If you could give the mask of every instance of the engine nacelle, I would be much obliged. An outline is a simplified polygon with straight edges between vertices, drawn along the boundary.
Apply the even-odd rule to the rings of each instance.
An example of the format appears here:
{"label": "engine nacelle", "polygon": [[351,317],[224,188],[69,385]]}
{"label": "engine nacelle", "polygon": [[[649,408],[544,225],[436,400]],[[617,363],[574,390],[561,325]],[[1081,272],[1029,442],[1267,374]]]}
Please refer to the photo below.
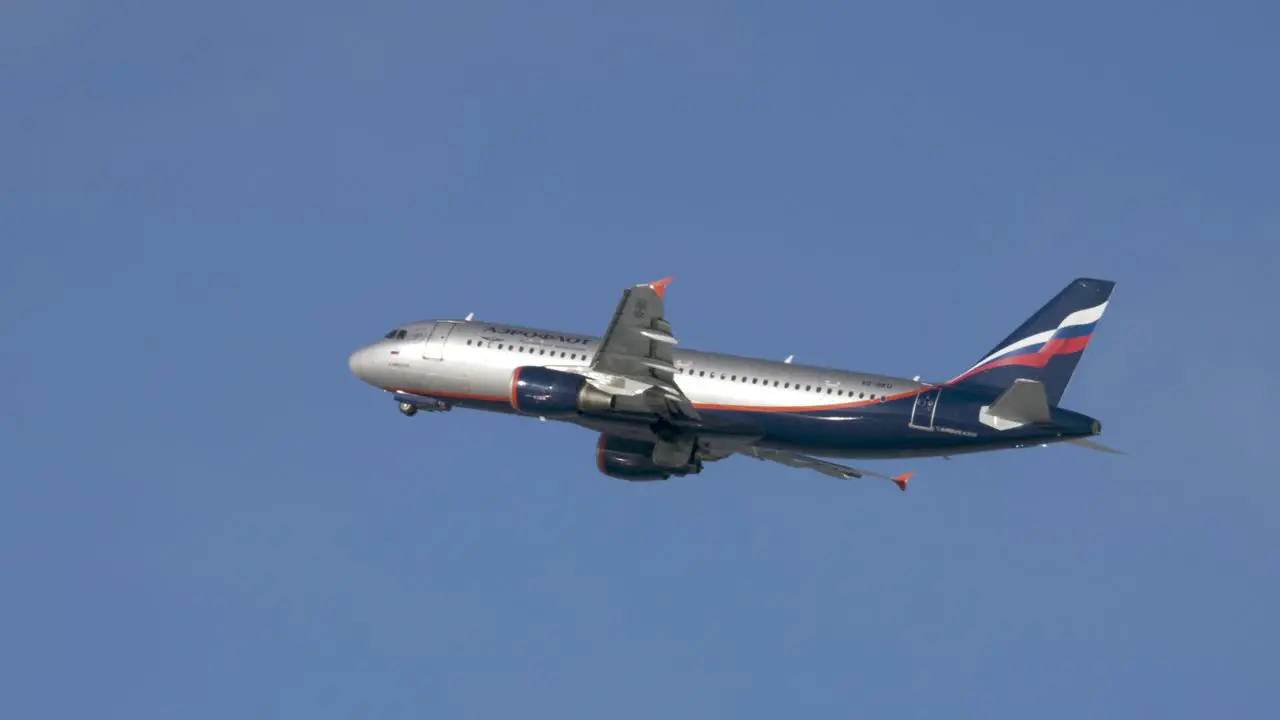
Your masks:
{"label": "engine nacelle", "polygon": [[695,460],[676,467],[663,467],[654,462],[655,443],[641,440],[630,439],[602,433],[597,444],[596,457],[598,470],[607,476],[630,481],[641,481],[664,480],[674,476],[683,476],[701,472],[701,463]]}
{"label": "engine nacelle", "polygon": [[515,369],[512,373],[510,384],[510,402],[513,408],[520,412],[545,416],[573,415],[579,412],[604,413],[614,410],[614,396],[591,385],[584,376],[537,366],[523,366]]}

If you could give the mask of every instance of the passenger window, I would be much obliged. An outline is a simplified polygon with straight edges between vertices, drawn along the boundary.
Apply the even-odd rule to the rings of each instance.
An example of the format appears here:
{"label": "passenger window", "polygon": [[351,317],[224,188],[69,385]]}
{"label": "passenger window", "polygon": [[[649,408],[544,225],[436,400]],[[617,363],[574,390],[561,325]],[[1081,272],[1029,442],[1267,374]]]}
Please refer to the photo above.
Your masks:
{"label": "passenger window", "polygon": [[786,383],[784,383],[784,388],[790,388],[790,383],[788,382]]}
{"label": "passenger window", "polygon": [[498,344],[498,349],[501,350],[504,348],[504,345],[501,343]]}
{"label": "passenger window", "polygon": [[737,376],[736,375],[732,375],[731,378],[732,381],[736,381],[737,380]]}
{"label": "passenger window", "polygon": [[828,395],[832,394],[832,390],[831,388],[827,388],[826,392]]}
{"label": "passenger window", "polygon": [[778,387],[779,383],[780,382],[776,380],[772,382],[774,387]]}
{"label": "passenger window", "polygon": [[706,372],[704,369],[703,371],[699,371],[699,376],[701,377],[705,377],[706,373]]}
{"label": "passenger window", "polygon": [[807,391],[811,390],[811,385],[806,385],[805,388],[806,392]]}
{"label": "passenger window", "polygon": [[758,378],[752,378],[752,384],[758,384]]}

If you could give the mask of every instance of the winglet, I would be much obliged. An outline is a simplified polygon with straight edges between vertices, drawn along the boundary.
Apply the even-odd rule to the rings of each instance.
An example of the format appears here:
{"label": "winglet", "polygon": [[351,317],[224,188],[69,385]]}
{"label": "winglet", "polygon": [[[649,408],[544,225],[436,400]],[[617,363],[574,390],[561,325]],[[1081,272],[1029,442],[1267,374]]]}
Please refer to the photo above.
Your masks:
{"label": "winglet", "polygon": [[891,478],[894,483],[899,487],[901,491],[905,492],[907,488],[907,482],[914,473],[912,472],[907,472]]}
{"label": "winglet", "polygon": [[673,279],[673,275],[647,284],[660,298],[664,296],[665,288]]}

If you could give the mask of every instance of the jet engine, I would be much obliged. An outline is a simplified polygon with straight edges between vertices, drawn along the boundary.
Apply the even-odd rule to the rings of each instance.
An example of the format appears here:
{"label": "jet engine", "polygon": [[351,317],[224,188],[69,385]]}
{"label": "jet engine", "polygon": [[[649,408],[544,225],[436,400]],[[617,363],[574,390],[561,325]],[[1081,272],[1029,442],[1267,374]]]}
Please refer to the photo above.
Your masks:
{"label": "jet engine", "polygon": [[596,454],[597,466],[600,472],[608,476],[629,481],[641,481],[664,480],[674,476],[681,476],[700,473],[703,465],[690,452],[685,463],[674,467],[664,467],[654,462],[656,443],[646,441],[620,437],[602,433],[597,444]]}
{"label": "jet engine", "polygon": [[537,366],[523,366],[515,369],[512,373],[510,384],[510,402],[513,408],[520,412],[545,416],[573,415],[579,412],[604,413],[614,409],[614,396],[591,385],[584,376]]}

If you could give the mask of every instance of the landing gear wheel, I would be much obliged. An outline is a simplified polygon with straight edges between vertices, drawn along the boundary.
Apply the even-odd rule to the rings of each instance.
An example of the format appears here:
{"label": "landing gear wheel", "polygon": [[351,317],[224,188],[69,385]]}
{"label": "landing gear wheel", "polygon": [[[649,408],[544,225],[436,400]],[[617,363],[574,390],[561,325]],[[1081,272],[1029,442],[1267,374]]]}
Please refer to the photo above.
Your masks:
{"label": "landing gear wheel", "polygon": [[413,404],[406,402],[401,402],[399,405],[399,409],[401,413],[408,417],[412,417],[418,412],[418,408]]}

